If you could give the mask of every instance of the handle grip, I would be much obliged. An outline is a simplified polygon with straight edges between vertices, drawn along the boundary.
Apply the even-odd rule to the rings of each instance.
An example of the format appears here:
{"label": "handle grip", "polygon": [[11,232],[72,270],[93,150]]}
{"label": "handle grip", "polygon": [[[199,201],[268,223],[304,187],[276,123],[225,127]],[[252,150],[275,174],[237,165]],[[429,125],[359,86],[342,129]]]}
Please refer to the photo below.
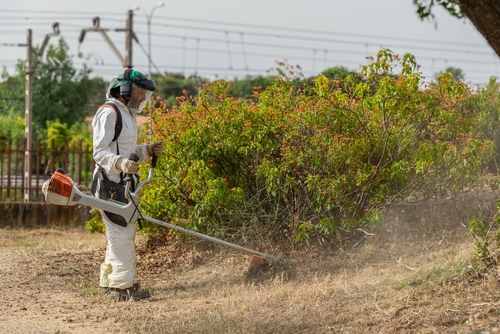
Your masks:
{"label": "handle grip", "polygon": [[158,156],[154,155],[153,154],[150,164],[150,168],[155,168],[156,166]]}
{"label": "handle grip", "polygon": [[129,160],[135,161],[135,162],[139,161],[140,157],[135,153],[131,153],[129,157]]}
{"label": "handle grip", "polygon": [[[140,157],[135,153],[131,153],[129,156],[129,160],[131,160],[137,162],[139,161]],[[132,180],[132,178],[133,174],[127,174],[127,178],[130,180]]]}
{"label": "handle grip", "polygon": [[[127,174],[125,178],[124,179],[125,182],[126,180],[125,196],[128,199],[130,199],[129,194],[130,190],[134,191],[136,186],[131,184],[133,179],[133,174]],[[129,156],[129,160],[137,162],[141,158],[135,153],[131,153]]]}

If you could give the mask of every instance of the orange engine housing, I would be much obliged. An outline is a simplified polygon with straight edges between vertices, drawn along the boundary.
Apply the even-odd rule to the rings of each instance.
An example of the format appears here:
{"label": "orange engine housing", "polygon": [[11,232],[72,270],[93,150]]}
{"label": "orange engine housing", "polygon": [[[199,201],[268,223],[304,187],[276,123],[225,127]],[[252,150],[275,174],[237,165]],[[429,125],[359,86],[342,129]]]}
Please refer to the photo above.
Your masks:
{"label": "orange engine housing", "polygon": [[69,198],[72,192],[72,188],[75,183],[62,169],[58,168],[55,172],[51,177],[48,187],[48,191],[58,194],[65,197]]}

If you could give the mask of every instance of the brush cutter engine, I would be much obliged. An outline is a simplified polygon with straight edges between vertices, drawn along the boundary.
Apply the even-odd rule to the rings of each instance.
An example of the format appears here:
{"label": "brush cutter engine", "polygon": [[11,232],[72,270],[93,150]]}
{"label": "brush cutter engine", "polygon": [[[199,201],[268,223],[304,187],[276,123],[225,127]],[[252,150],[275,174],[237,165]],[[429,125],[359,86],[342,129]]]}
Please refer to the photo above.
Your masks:
{"label": "brush cutter engine", "polygon": [[112,199],[108,200],[100,199],[93,196],[82,193],[78,188],[75,182],[68,176],[64,170],[59,168],[52,175],[50,179],[45,181],[42,187],[42,191],[45,197],[46,202],[57,205],[72,206],[78,204],[83,204],[122,216],[128,222],[134,221],[140,216],[140,208],[138,207],[139,195],[129,191],[130,182],[127,185],[125,195],[129,200],[128,204],[122,203]]}
{"label": "brush cutter engine", "polygon": [[45,181],[42,187],[42,191],[45,196],[45,200],[49,203],[58,205],[62,205],[71,206],[77,203],[71,200],[73,192],[73,187],[75,183],[62,169],[58,168],[55,173],[53,173],[50,179]]}

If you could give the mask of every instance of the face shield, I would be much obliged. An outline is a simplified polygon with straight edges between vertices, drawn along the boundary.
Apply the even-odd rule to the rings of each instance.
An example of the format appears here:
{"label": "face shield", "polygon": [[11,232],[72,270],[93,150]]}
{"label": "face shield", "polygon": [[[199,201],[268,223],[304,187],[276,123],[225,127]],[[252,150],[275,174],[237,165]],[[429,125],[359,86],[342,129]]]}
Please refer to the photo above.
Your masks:
{"label": "face shield", "polygon": [[141,113],[146,106],[147,102],[150,101],[153,91],[145,89],[141,87],[134,83],[132,86],[132,90],[130,98],[127,104],[128,109],[132,112],[137,113]]}
{"label": "face shield", "polygon": [[134,113],[141,113],[149,101],[151,101],[151,97],[156,88],[156,84],[153,79],[148,79],[141,73],[131,69],[126,69],[124,74],[112,79],[108,87],[107,94],[106,93],[108,99],[111,97],[117,98],[121,97],[126,101],[125,103],[130,111]]}

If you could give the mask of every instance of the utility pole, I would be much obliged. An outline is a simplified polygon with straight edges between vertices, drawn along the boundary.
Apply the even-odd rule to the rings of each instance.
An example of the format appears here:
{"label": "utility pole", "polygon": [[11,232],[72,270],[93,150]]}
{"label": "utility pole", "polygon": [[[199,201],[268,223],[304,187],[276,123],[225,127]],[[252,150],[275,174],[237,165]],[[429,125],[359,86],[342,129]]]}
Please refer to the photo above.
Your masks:
{"label": "utility pole", "polygon": [[126,37],[125,44],[126,48],[125,55],[125,60],[124,67],[128,68],[132,68],[132,40],[133,32],[133,12],[132,10],[128,10],[127,14],[126,29]]}
{"label": "utility pole", "polygon": [[79,44],[78,49],[79,51],[81,43],[82,43],[87,32],[93,31],[95,32],[99,32],[105,41],[117,57],[124,68],[132,68],[132,39],[138,42],[137,36],[135,34],[133,30],[133,14],[132,10],[128,10],[127,13],[126,27],[114,29],[114,31],[120,32],[123,31],[126,33],[125,46],[125,57],[122,57],[120,53],[117,49],[114,44],[108,36],[106,32],[111,29],[100,27],[100,17],[93,17],[93,26],[89,28],[82,29],[79,38]]}
{"label": "utility pole", "polygon": [[148,73],[149,79],[152,79],[151,66],[152,59],[151,56],[151,23],[154,11],[158,8],[163,7],[165,4],[162,2],[160,2],[154,6],[151,10],[149,14],[142,8],[138,6],[134,7],[133,11],[141,10],[143,11],[146,17],[147,22],[148,34]]}
{"label": "utility pole", "polygon": [[32,29],[27,29],[27,46],[26,67],[25,76],[26,84],[25,91],[25,148],[26,146],[24,164],[24,201],[28,203],[31,201],[31,162],[32,140],[32,129],[31,125],[32,121],[32,74],[31,69],[32,61]]}
{"label": "utility pole", "polygon": [[[144,13],[146,17],[148,30],[148,75],[149,79],[152,79],[151,66],[152,59],[151,56],[151,23],[153,14],[156,9],[164,6],[164,2],[160,2],[152,8],[149,14],[142,8],[138,6],[134,7],[134,11],[141,9]],[[152,116],[153,112],[153,100],[152,95],[149,100],[149,114],[151,119],[150,130],[150,140],[153,144],[153,120]]]}
{"label": "utility pole", "polygon": [[[31,175],[32,171],[31,168],[32,139],[32,81],[34,72],[41,58],[50,38],[51,37],[59,35],[59,25],[57,22],[52,25],[53,31],[52,33],[46,34],[45,38],[40,48],[36,54],[33,50],[32,43],[32,29],[27,29],[27,37],[26,44],[27,50],[25,74],[26,83],[25,94],[25,148],[24,171],[24,202],[31,202]],[[32,62],[33,55],[35,55],[34,61]]]}

